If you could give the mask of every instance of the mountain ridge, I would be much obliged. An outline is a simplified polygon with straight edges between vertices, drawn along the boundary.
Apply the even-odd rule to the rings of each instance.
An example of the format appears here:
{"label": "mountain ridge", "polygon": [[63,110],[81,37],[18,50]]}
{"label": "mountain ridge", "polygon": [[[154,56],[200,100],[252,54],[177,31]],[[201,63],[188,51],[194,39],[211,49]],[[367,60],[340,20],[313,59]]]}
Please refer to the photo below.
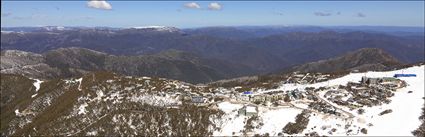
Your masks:
{"label": "mountain ridge", "polygon": [[397,59],[393,57],[382,49],[374,48],[363,48],[346,54],[342,56],[337,57],[318,61],[309,63],[294,67],[295,68],[291,68],[296,71],[307,72],[326,72],[347,71],[351,71],[356,70],[360,71],[375,70],[375,71],[382,70],[387,70],[394,67],[402,65]]}
{"label": "mountain ridge", "polygon": [[[143,76],[155,76],[181,80],[193,83],[198,83],[212,81],[225,78],[229,78],[229,76],[236,76],[244,74],[252,73],[253,70],[248,69],[242,65],[234,64],[218,60],[201,58],[196,55],[176,50],[164,51],[158,54],[137,56],[121,56],[109,55],[105,53],[87,49],[72,47],[74,48],[61,48],[54,50],[52,50],[42,54],[38,54],[20,51],[10,51],[8,50],[2,51],[2,73],[19,74],[23,72],[28,72],[26,74],[33,77],[42,78],[69,77],[80,76],[91,71],[111,71],[126,75]],[[32,55],[40,58],[35,62],[29,61],[26,62]],[[34,65],[40,65],[46,67],[31,67]],[[27,57],[21,56],[19,54],[24,54],[28,55]],[[29,71],[23,68],[27,68],[33,71]],[[242,72],[237,72],[234,70],[239,70]],[[11,52],[17,53],[12,55]],[[26,63],[19,63],[16,62],[25,62]]]}
{"label": "mountain ridge", "polygon": [[[229,37],[217,37],[207,33],[195,34],[188,32],[184,32],[153,31],[142,29],[77,29],[75,30],[68,30],[48,32],[6,33],[2,33],[1,50],[9,50],[13,49],[41,53],[59,48],[76,47],[85,48],[103,52],[114,55],[123,55],[127,56],[157,54],[163,51],[174,49],[194,54],[204,58],[212,59],[216,59],[237,64],[241,64],[255,70],[259,74],[266,73],[288,67],[305,63],[334,57],[362,48],[380,48],[394,56],[399,60],[405,63],[411,63],[425,60],[423,59],[424,50],[424,41],[423,37],[417,36],[404,36],[400,37],[386,34],[354,31],[345,32],[331,31],[296,32],[292,31],[283,34],[279,33],[262,37],[257,37],[245,39],[233,39]],[[232,29],[222,28],[227,31],[235,31]],[[253,35],[260,32],[247,32]]]}

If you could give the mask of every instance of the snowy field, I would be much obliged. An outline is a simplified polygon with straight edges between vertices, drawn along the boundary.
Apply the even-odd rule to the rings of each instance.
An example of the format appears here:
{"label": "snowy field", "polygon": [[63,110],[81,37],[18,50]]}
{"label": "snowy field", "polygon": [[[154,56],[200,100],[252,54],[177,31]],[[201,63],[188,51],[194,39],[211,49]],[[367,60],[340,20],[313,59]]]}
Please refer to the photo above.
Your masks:
{"label": "snowy field", "polygon": [[[343,118],[317,113],[313,113],[316,115],[311,115],[309,123],[307,127],[300,136],[315,131],[320,135],[337,136],[355,135],[362,136],[412,136],[411,132],[417,128],[421,124],[418,118],[421,113],[421,109],[424,103],[423,96],[424,98],[424,65],[393,71],[381,72],[352,73],[343,77],[319,83],[304,85],[285,84],[276,89],[257,92],[256,94],[260,94],[272,91],[280,90],[303,89],[306,87],[314,87],[316,88],[324,86],[344,85],[350,82],[358,82],[362,76],[373,77],[391,77],[397,73],[412,73],[418,75],[415,77],[404,77],[398,78],[407,82],[408,86],[397,90],[391,99],[392,103],[371,107],[363,107],[365,113],[361,115],[357,114],[357,109],[351,110],[342,106],[338,107],[342,109],[350,112],[356,117],[352,118]],[[262,134],[269,133],[269,135],[276,136],[288,122],[294,122],[297,114],[301,113],[302,109],[296,108],[284,108],[272,109],[264,107],[260,107],[258,113],[260,120],[264,125],[257,129],[254,129],[254,134]],[[243,135],[241,132],[244,128],[247,117],[243,116],[238,116],[237,110],[244,106],[241,104],[232,104],[228,102],[218,104],[219,109],[226,113],[220,122],[221,130],[214,132],[214,135]],[[387,109],[393,109],[392,113],[387,114],[380,116],[378,114]],[[360,132],[361,128],[367,128],[367,135]],[[330,131],[335,128],[335,132]],[[414,91],[409,94],[408,91]],[[348,127],[345,125],[351,125]]]}

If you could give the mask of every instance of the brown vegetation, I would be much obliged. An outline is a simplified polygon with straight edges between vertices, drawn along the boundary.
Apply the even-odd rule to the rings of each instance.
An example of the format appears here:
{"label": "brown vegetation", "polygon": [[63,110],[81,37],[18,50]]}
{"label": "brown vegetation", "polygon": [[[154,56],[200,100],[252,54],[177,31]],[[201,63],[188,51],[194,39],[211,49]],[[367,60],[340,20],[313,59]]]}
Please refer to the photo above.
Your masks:
{"label": "brown vegetation", "polygon": [[309,123],[310,112],[306,110],[304,110],[304,111],[296,116],[296,118],[295,122],[296,123],[290,122],[283,128],[283,132],[289,134],[298,134],[302,132],[306,127],[307,129],[308,121]]}
{"label": "brown vegetation", "polygon": [[424,106],[422,109],[422,115],[419,117],[419,121],[420,120],[422,124],[415,130],[412,132],[413,135],[417,137],[424,137],[425,135],[425,103]]}

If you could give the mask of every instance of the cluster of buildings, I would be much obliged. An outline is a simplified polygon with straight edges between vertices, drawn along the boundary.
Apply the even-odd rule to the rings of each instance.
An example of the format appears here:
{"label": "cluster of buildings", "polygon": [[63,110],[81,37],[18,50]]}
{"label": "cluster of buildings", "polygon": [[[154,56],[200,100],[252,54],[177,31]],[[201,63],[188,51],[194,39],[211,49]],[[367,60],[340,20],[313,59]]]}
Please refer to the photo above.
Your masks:
{"label": "cluster of buildings", "polygon": [[257,116],[258,112],[257,114],[258,110],[256,109],[259,109],[255,106],[251,105],[245,105],[245,106],[238,110],[238,115],[242,115],[250,117],[253,116]]}
{"label": "cluster of buildings", "polygon": [[373,106],[380,105],[384,103],[391,103],[390,97],[394,96],[393,90],[394,91],[399,88],[405,87],[406,83],[403,81],[393,77],[382,77],[376,78],[362,77],[359,83],[351,82],[344,86],[340,85],[337,89],[327,91],[324,95],[325,98],[330,101],[339,105],[347,106],[353,109],[362,106]]}
{"label": "cluster of buildings", "polygon": [[250,102],[256,104],[267,104],[282,100],[285,100],[285,98],[289,99],[289,101],[291,100],[295,100],[299,99],[304,98],[306,93],[301,91],[297,89],[289,91],[287,91],[277,90],[279,91],[270,92],[263,94],[254,94],[253,92],[249,91],[237,94],[234,94],[231,98],[236,101],[246,102]]}
{"label": "cluster of buildings", "polygon": [[309,108],[313,109],[326,114],[330,114],[338,116],[341,116],[341,113],[334,107],[322,101],[316,101],[318,102],[313,102],[309,104]]}
{"label": "cluster of buildings", "polygon": [[[393,77],[382,77],[376,78],[366,77],[362,77],[359,82],[350,82],[345,85],[330,86],[326,86],[318,88],[308,87],[304,89],[296,89],[284,91],[280,90],[272,91],[264,93],[256,93],[252,91],[237,91],[242,87],[236,87],[231,89],[219,88],[210,89],[210,92],[197,92],[195,93],[185,90],[177,96],[184,101],[197,105],[201,105],[224,101],[231,101],[245,103],[245,106],[238,110],[238,115],[253,116],[257,115],[258,110],[257,105],[265,105],[269,106],[271,104],[282,105],[295,100],[303,100],[307,103],[309,108],[324,113],[340,116],[341,114],[335,107],[327,102],[329,101],[342,106],[346,106],[353,109],[363,106],[373,106],[380,105],[383,103],[388,103],[392,100],[388,99],[395,94],[392,92],[399,88],[406,86],[405,82],[397,78],[403,76],[410,77],[414,75],[396,75]],[[324,81],[333,77],[330,75],[324,75],[320,73],[301,73],[295,72],[287,78],[284,82],[289,83],[307,84]],[[327,91],[323,94],[321,94],[327,101],[324,101],[317,93],[320,91]]]}
{"label": "cluster of buildings", "polygon": [[389,77],[373,78],[369,78],[365,76],[363,76],[360,82],[362,84],[371,86],[372,85],[383,85],[389,87],[395,87],[393,88],[403,87],[405,83],[401,80],[398,79],[394,77]]}
{"label": "cluster of buildings", "polygon": [[327,74],[317,73],[306,73],[294,72],[286,79],[285,84],[288,83],[304,84],[315,83],[325,81],[331,78],[331,75]]}

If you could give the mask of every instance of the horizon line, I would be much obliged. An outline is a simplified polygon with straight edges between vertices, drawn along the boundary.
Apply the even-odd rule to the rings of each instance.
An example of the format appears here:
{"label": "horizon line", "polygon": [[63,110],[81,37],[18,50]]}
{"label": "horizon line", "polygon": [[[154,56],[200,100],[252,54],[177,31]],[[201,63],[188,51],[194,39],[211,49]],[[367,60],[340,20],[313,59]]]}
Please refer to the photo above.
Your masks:
{"label": "horizon line", "polygon": [[130,26],[125,26],[127,27],[122,26],[118,27],[110,26],[77,26],[57,25],[43,25],[23,26],[1,26],[1,28],[11,28],[34,27],[32,28],[41,27],[78,27],[95,28],[99,27],[112,28],[130,28],[141,27],[154,26],[158,26],[171,27],[185,29],[196,28],[200,28],[219,27],[402,27],[421,28],[425,28],[425,26],[416,26],[396,25],[303,25],[299,24],[301,25],[215,25],[207,26],[209,25],[203,26],[184,27],[180,27],[168,25],[150,25]]}

